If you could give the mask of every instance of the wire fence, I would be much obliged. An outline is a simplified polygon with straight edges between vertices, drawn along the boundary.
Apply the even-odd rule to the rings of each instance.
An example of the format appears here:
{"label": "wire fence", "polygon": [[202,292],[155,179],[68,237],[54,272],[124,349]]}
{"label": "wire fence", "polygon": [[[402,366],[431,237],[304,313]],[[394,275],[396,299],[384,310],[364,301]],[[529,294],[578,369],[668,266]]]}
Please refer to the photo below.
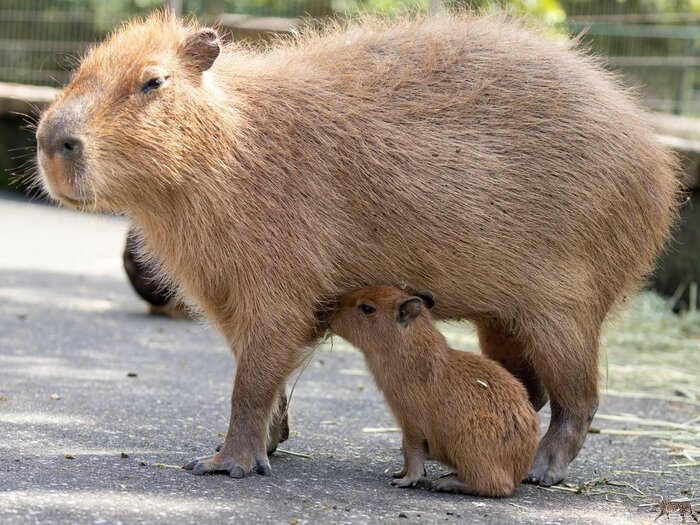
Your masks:
{"label": "wire fence", "polygon": [[65,83],[75,62],[91,43],[101,39],[120,22],[136,15],[141,15],[166,4],[182,13],[193,13],[210,22],[225,14],[293,18],[304,16],[321,17],[342,14],[354,9],[372,7],[394,12],[405,6],[427,10],[438,4],[480,6],[494,3],[514,6],[517,10],[529,12],[575,35],[583,32],[593,51],[604,56],[611,68],[620,69],[632,84],[642,86],[646,103],[655,110],[700,117],[700,2],[695,0],[394,0],[5,0],[0,0],[0,81],[42,85],[60,86]]}
{"label": "wire fence", "polygon": [[566,28],[573,34],[584,32],[585,38],[596,52],[605,56],[609,67],[620,70],[630,78],[631,83],[641,86],[648,106],[659,111],[700,117],[700,3],[686,0],[639,0],[635,1],[577,1],[563,2],[567,13]]}

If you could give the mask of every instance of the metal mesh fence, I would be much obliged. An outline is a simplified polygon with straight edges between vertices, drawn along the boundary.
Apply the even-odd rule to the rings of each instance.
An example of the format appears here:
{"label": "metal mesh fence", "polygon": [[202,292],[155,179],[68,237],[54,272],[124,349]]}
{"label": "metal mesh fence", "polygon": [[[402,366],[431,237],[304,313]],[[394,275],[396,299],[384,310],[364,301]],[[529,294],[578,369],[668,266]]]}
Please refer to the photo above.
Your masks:
{"label": "metal mesh fence", "polygon": [[120,22],[136,15],[143,14],[167,4],[178,7],[183,13],[194,13],[206,19],[214,19],[224,13],[237,13],[258,16],[296,17],[305,16],[326,16],[332,13],[330,0],[181,0],[177,1],[151,0],[0,0],[0,81],[45,85],[60,85],[65,82],[75,61],[91,43],[101,39]]}
{"label": "metal mesh fence", "polygon": [[589,42],[594,50],[606,57],[607,62],[613,69],[621,69],[630,79],[631,83],[641,86],[647,105],[657,110],[700,117],[700,2],[685,0],[638,0],[625,2],[590,0],[570,0],[561,2],[568,15],[566,26],[574,35],[583,31],[585,40]]}
{"label": "metal mesh fence", "polygon": [[[442,0],[443,4],[479,6],[492,3],[514,6],[519,11],[532,13],[574,34],[584,33],[594,52],[604,55],[611,67],[621,69],[633,84],[642,86],[646,102],[653,109],[700,117],[700,2],[696,0]],[[45,85],[61,85],[66,81],[73,64],[90,43],[100,39],[122,20],[168,4],[208,20],[230,13],[270,17],[327,16],[365,7],[381,9],[392,12],[405,5],[425,9],[439,0],[92,0],[0,0],[0,81]]]}

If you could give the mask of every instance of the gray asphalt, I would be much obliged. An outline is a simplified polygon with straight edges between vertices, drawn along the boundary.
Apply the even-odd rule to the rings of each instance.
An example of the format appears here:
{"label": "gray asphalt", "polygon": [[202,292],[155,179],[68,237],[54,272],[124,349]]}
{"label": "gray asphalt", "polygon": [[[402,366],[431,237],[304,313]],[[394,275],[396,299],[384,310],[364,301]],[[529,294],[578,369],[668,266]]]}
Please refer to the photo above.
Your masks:
{"label": "gray asphalt", "polygon": [[[298,384],[290,405],[291,438],[281,447],[307,457],[278,452],[272,459],[273,476],[236,480],[221,476],[196,477],[178,467],[190,459],[211,453],[226,429],[234,362],[221,338],[203,323],[150,317],[122,274],[120,258],[127,224],[120,218],[84,215],[0,196],[0,523],[204,523],[237,520],[247,523],[362,523],[366,522],[487,523],[652,523],[654,508],[641,506],[653,495],[680,496],[683,490],[699,489],[700,468],[668,468],[672,460],[654,438],[590,434],[581,454],[571,467],[568,481],[575,486],[606,477],[615,484],[594,486],[593,495],[523,485],[511,499],[495,500],[433,493],[423,489],[399,489],[389,486],[389,472],[401,466],[400,434],[393,432],[367,433],[362,429],[396,426],[357,353],[340,344],[318,350]],[[606,413],[632,413],[682,422],[698,415],[698,406],[686,403],[604,396],[600,410]],[[593,424],[602,428],[630,428],[597,419]],[[435,475],[441,468],[432,464],[428,471]]]}

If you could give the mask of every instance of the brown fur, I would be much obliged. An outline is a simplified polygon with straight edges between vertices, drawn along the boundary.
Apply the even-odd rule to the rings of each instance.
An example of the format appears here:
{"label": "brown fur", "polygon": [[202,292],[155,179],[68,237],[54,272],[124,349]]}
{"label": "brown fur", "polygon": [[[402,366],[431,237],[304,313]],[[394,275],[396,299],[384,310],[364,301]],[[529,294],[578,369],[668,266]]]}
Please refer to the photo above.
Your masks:
{"label": "brown fur", "polygon": [[[57,199],[79,209],[124,210],[140,228],[143,239],[166,273],[226,336],[237,358],[231,421],[225,445],[217,455],[194,464],[197,474],[222,469],[239,475],[254,467],[266,473],[265,440],[280,389],[300,360],[301,349],[316,340],[315,310],[324,299],[377,282],[435,291],[441,299],[435,318],[470,319],[477,324],[483,349],[518,374],[539,406],[546,391],[552,401],[552,423],[540,446],[530,479],[546,484],[560,480],[580,448],[597,402],[599,332],[607,313],[624,294],[634,290],[667,237],[675,213],[677,185],[671,154],[657,142],[643,115],[604,70],[580,52],[504,17],[448,16],[387,21],[369,19],[305,34],[259,51],[226,44],[211,66],[211,32],[158,13],[143,22],[130,22],[88,53],[68,87],[44,113],[38,128],[39,160],[49,192]],[[162,87],[143,93],[146,82],[155,77],[168,78]],[[83,143],[77,148],[62,137],[77,136]],[[66,159],[59,170],[54,157]]]}
{"label": "brown fur", "polygon": [[[377,385],[383,393],[403,432],[404,468],[395,476],[403,478],[395,483],[401,486],[413,486],[424,474],[424,459],[433,459],[454,467],[457,479],[449,481],[453,491],[482,496],[498,497],[511,495],[524,478],[534,459],[538,440],[538,417],[528,401],[527,392],[513,376],[493,361],[484,357],[450,349],[420,299],[393,287],[375,286],[344,295],[330,318],[330,329],[362,351]],[[408,306],[410,310],[406,319],[399,321],[400,311]],[[362,313],[360,305],[374,307],[374,313]],[[444,486],[449,476],[435,481],[437,487]]]}

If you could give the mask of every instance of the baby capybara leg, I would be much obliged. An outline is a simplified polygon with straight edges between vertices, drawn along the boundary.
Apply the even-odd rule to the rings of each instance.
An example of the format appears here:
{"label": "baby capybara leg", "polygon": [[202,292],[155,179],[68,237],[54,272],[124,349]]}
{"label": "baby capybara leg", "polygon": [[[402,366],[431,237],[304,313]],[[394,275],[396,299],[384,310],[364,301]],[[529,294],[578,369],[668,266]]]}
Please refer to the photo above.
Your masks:
{"label": "baby capybara leg", "polygon": [[539,444],[534,464],[527,476],[526,481],[546,486],[557,483],[566,477],[568,465],[577,455],[583,445],[590,424],[598,405],[598,340],[600,325],[581,328],[566,320],[560,320],[545,328],[534,337],[532,354],[533,362],[550,396],[551,418],[549,428]]}
{"label": "baby capybara leg", "polygon": [[413,487],[420,481],[425,474],[426,447],[424,438],[418,433],[404,429],[403,442],[402,446],[404,455],[404,466],[402,470],[394,474],[395,479],[391,481],[391,484],[402,488]]}
{"label": "baby capybara leg", "polygon": [[430,487],[433,491],[477,496],[496,497],[505,497],[511,495],[515,489],[515,484],[511,481],[506,481],[501,484],[503,486],[496,486],[496,481],[493,480],[490,487],[477,487],[468,481],[460,480],[456,473],[452,473],[436,478],[430,482]]}
{"label": "baby capybara leg", "polygon": [[484,355],[498,362],[518,379],[527,389],[530,401],[537,412],[548,402],[547,393],[541,380],[527,356],[525,340],[516,338],[512,331],[502,324],[495,321],[480,321],[476,324],[481,350]]}
{"label": "baby capybara leg", "polygon": [[[275,344],[275,340],[253,335],[243,339],[247,343],[236,352],[237,360],[236,373],[231,402],[231,413],[229,426],[224,443],[219,451],[212,456],[196,459],[183,467],[199,475],[220,472],[227,473],[232,477],[239,478],[254,470],[263,475],[270,475],[270,469],[267,451],[269,445],[268,436],[269,427],[280,405],[280,394],[287,378],[298,364],[301,344],[295,345],[288,342]],[[282,420],[280,420],[280,430],[284,430]]]}

